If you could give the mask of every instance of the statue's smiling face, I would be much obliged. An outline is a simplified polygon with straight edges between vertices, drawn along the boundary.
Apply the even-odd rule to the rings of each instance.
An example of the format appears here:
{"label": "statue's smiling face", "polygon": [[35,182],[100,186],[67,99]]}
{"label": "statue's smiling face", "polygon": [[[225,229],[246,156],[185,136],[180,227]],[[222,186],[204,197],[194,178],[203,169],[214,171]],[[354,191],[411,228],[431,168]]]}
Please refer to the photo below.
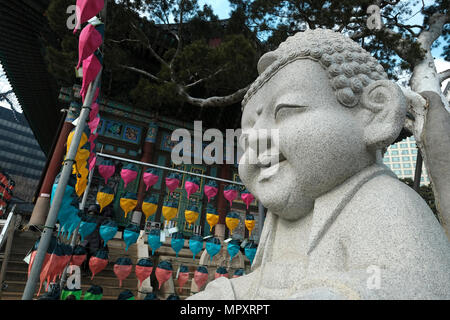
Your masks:
{"label": "statue's smiling face", "polygon": [[[301,59],[293,62],[282,68],[252,96],[245,107],[242,118],[242,128],[244,133],[251,129],[268,129],[269,150],[253,148],[259,144],[244,140],[259,138],[263,139],[264,135],[243,136],[244,153],[240,161],[239,173],[242,180],[252,193],[272,212],[288,220],[296,220],[312,210],[316,198],[334,188],[369,164],[369,159],[364,141],[364,129],[357,116],[358,108],[346,108],[337,101],[335,93],[331,87],[325,70],[317,63],[308,59]],[[274,155],[279,159],[279,163],[274,165],[267,164],[262,160],[273,159]],[[277,134],[279,147],[276,148]],[[256,158],[261,161],[251,161]]]}

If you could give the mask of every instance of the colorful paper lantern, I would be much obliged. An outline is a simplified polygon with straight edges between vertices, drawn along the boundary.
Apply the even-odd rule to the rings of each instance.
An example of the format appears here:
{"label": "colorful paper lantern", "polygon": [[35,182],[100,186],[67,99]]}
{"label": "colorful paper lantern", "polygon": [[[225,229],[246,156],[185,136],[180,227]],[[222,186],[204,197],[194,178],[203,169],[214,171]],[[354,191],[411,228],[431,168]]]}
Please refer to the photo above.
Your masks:
{"label": "colorful paper lantern", "polygon": [[230,256],[230,261],[237,255],[240,250],[240,244],[238,240],[234,239],[229,242],[228,241],[227,250]]}
{"label": "colorful paper lantern", "polygon": [[134,210],[137,205],[137,194],[132,192],[126,192],[124,196],[121,197],[120,202],[120,206],[124,212],[125,214],[125,218],[126,218],[128,213],[133,210]]}
{"label": "colorful paper lantern", "polygon": [[160,240],[160,229],[152,229],[149,234],[148,237],[148,245],[151,247],[152,251],[152,256],[153,256],[155,251],[161,247],[162,243]]}
{"label": "colorful paper lantern", "polygon": [[215,275],[215,279],[222,277],[224,277],[228,278],[228,272],[226,268],[222,266],[219,266],[216,270]]}
{"label": "colorful paper lantern", "polygon": [[148,168],[143,174],[143,180],[146,186],[146,191],[148,191],[148,189],[157,183],[159,179],[158,172],[159,171],[153,168]]}
{"label": "colorful paper lantern", "polygon": [[105,269],[108,263],[108,251],[101,249],[100,249],[96,251],[95,255],[90,258],[89,263],[89,269],[91,270],[92,274],[91,280],[93,280],[94,276],[100,272]]}
{"label": "colorful paper lantern", "polygon": [[210,227],[210,232],[212,232],[212,228],[218,223],[219,219],[219,215],[214,207],[208,205],[207,207],[206,214],[206,220]]}
{"label": "colorful paper lantern", "polygon": [[240,268],[236,270],[233,275],[232,278],[236,278],[240,277],[244,275],[244,269]]}
{"label": "colorful paper lantern", "polygon": [[254,201],[255,197],[246,189],[241,193],[241,198],[246,205],[247,209],[248,209],[250,204]]}
{"label": "colorful paper lantern", "polygon": [[145,198],[142,204],[142,210],[145,216],[146,216],[146,220],[151,216],[156,213],[158,206],[158,200],[156,196],[152,195],[152,196]]}
{"label": "colorful paper lantern", "polygon": [[228,213],[225,220],[226,224],[230,231],[231,236],[233,231],[236,227],[237,227],[240,221],[240,215],[237,213],[232,211]]}
{"label": "colorful paper lantern", "polygon": [[139,239],[140,232],[140,228],[138,225],[134,224],[129,224],[125,229],[123,235],[124,242],[126,243],[126,247],[125,250],[127,251],[130,245],[131,245],[137,242],[138,237]]}
{"label": "colorful paper lantern", "polygon": [[231,184],[229,185],[227,185],[224,189],[224,196],[229,202],[230,203],[230,207],[232,206],[232,202],[238,197],[238,191],[236,186]]}
{"label": "colorful paper lantern", "polygon": [[249,259],[251,264],[252,264],[257,251],[257,245],[252,241],[248,243],[244,249],[245,256]]}
{"label": "colorful paper lantern", "polygon": [[107,186],[102,186],[97,193],[96,199],[100,207],[100,212],[107,206],[113,202],[114,198],[114,193],[113,189]]}
{"label": "colorful paper lantern", "polygon": [[174,294],[170,294],[167,298],[166,300],[180,300],[180,297],[178,295]]}
{"label": "colorful paper lantern", "polygon": [[152,292],[150,293],[148,293],[144,298],[144,300],[159,300],[156,295]]}
{"label": "colorful paper lantern", "polygon": [[175,251],[176,255],[177,258],[178,256],[179,251],[183,248],[185,239],[184,240],[184,236],[182,232],[176,232],[172,234],[171,245],[172,249]]}
{"label": "colorful paper lantern", "polygon": [[123,167],[120,174],[121,174],[121,177],[124,182],[124,188],[126,188],[128,184],[136,179],[138,174],[138,170],[136,166],[135,165],[130,163]]}
{"label": "colorful paper lantern", "polygon": [[181,293],[184,286],[187,282],[189,278],[189,270],[187,266],[183,265],[181,265],[178,274],[178,284],[179,288],[178,289],[179,293]]}
{"label": "colorful paper lantern", "polygon": [[81,241],[84,241],[84,238],[94,232],[97,226],[97,219],[93,216],[87,215],[83,215],[81,219],[81,220],[78,232],[79,233],[81,237]]}
{"label": "colorful paper lantern", "polygon": [[187,197],[189,200],[190,195],[196,193],[198,190],[200,186],[200,180],[196,177],[192,177],[188,176],[185,182],[185,189],[187,193]]}
{"label": "colorful paper lantern", "polygon": [[101,300],[103,296],[103,290],[101,286],[93,285],[85,292],[83,299],[84,300]]}
{"label": "colorful paper lantern", "polygon": [[245,221],[245,225],[249,232],[249,239],[251,236],[252,230],[254,229],[255,225],[255,218],[253,214],[247,214],[246,217]]}
{"label": "colorful paper lantern", "polygon": [[119,287],[122,287],[122,284],[123,280],[127,278],[130,274],[132,270],[132,263],[129,257],[121,257],[116,260],[116,261],[114,265],[113,270],[116,276],[119,280]]}
{"label": "colorful paper lantern", "polygon": [[118,229],[117,223],[111,220],[107,220],[102,223],[99,229],[99,233],[104,242],[104,246],[106,246],[107,242],[112,239],[115,235],[117,233]]}
{"label": "colorful paper lantern", "polygon": [[170,192],[170,193],[177,189],[180,183],[180,179],[181,181],[179,174],[175,173],[170,173],[165,179],[166,185]]}
{"label": "colorful paper lantern", "polygon": [[218,187],[217,183],[213,180],[209,180],[204,187],[204,192],[208,199],[208,203],[212,197],[213,198],[217,195],[218,191]]}
{"label": "colorful paper lantern", "polygon": [[163,284],[172,277],[173,269],[172,265],[169,261],[165,260],[159,263],[155,271],[155,274],[159,285],[158,289],[160,289]]}
{"label": "colorful paper lantern", "polygon": [[165,201],[163,205],[162,212],[163,215],[167,224],[168,222],[176,217],[178,212],[178,203],[175,201],[174,201],[168,200],[170,201]]}
{"label": "colorful paper lantern", "polygon": [[71,265],[81,266],[84,261],[86,260],[87,256],[87,252],[85,248],[82,246],[78,245],[74,248],[73,253],[70,262]]}
{"label": "colorful paper lantern", "polygon": [[112,176],[114,175],[115,171],[115,166],[112,161],[108,160],[103,160],[102,162],[98,167],[99,174],[105,179],[105,185],[107,184],[107,180]]}
{"label": "colorful paper lantern", "polygon": [[210,257],[211,262],[212,261],[214,256],[221,251],[221,244],[219,239],[215,237],[211,237],[206,240],[206,250]]}
{"label": "colorful paper lantern", "polygon": [[185,219],[189,224],[189,229],[191,226],[191,224],[195,223],[199,216],[199,210],[197,206],[193,205],[189,205],[185,211]]}
{"label": "colorful paper lantern", "polygon": [[76,301],[81,299],[82,291],[80,288],[74,288],[70,289],[67,287],[65,287],[62,291],[61,293],[60,300],[67,300],[69,296],[74,296]]}
{"label": "colorful paper lantern", "polygon": [[119,295],[117,300],[135,300],[134,294],[129,290],[128,289],[123,291],[119,294]]}
{"label": "colorful paper lantern", "polygon": [[90,23],[84,27],[79,36],[79,43],[78,48],[79,54],[78,63],[76,67],[77,69],[81,66],[82,61],[91,55],[100,47],[103,42],[104,30],[104,24],[94,25]]}
{"label": "colorful paper lantern", "polygon": [[153,270],[153,263],[151,259],[149,258],[140,258],[138,262],[135,267],[135,270],[136,276],[139,282],[138,285],[140,287],[145,279],[149,278]]}
{"label": "colorful paper lantern", "polygon": [[194,275],[194,281],[196,284],[199,290],[205,285],[208,280],[209,275],[208,273],[208,269],[204,266],[199,266],[195,272]]}
{"label": "colorful paper lantern", "polygon": [[75,33],[79,30],[81,25],[98,14],[103,8],[104,6],[104,0],[77,0],[76,5],[76,21],[77,23],[75,27],[74,32]]}
{"label": "colorful paper lantern", "polygon": [[189,247],[191,251],[193,254],[193,259],[195,262],[195,257],[203,248],[203,239],[201,236],[197,235],[193,235],[189,240]]}

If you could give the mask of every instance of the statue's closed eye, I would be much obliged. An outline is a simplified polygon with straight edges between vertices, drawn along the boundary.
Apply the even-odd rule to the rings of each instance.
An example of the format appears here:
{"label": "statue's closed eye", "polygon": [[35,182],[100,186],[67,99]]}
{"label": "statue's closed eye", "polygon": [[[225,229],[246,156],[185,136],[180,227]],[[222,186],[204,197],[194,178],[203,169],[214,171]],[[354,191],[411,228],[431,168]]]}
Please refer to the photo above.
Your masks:
{"label": "statue's closed eye", "polygon": [[302,105],[286,104],[278,104],[275,109],[275,114],[274,116],[276,120],[280,111],[285,110],[291,110],[295,112],[298,111],[302,111],[308,107]]}

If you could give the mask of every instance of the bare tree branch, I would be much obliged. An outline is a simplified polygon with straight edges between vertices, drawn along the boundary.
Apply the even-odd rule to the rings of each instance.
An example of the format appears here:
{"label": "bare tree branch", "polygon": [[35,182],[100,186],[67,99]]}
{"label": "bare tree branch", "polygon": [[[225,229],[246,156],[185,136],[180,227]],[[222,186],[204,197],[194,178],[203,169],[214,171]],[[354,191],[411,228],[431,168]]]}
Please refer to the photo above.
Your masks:
{"label": "bare tree branch", "polygon": [[431,16],[429,20],[430,22],[430,26],[428,30],[423,30],[418,37],[418,40],[424,49],[430,48],[432,44],[442,33],[442,29],[445,24],[450,22],[450,15],[437,12]]}
{"label": "bare tree branch", "polygon": [[211,79],[222,72],[226,70],[226,67],[222,67],[214,73],[204,78],[198,80],[185,86],[185,88],[190,88],[195,86],[199,84],[209,80]]}
{"label": "bare tree branch", "polygon": [[155,81],[167,83],[168,81],[162,79],[144,70],[137,68],[129,66],[121,65],[119,65],[119,67],[144,75]]}
{"label": "bare tree branch", "polygon": [[444,71],[439,73],[438,74],[439,79],[440,83],[441,83],[449,78],[450,78],[450,69],[448,69]]}
{"label": "bare tree branch", "polygon": [[210,97],[205,99],[201,98],[196,98],[192,97],[186,92],[184,87],[180,86],[178,87],[179,91],[179,94],[183,96],[188,103],[199,107],[222,107],[236,103],[240,102],[243,98],[248,90],[250,86],[249,84],[248,86],[239,90],[232,94],[226,96],[216,97],[218,96]]}

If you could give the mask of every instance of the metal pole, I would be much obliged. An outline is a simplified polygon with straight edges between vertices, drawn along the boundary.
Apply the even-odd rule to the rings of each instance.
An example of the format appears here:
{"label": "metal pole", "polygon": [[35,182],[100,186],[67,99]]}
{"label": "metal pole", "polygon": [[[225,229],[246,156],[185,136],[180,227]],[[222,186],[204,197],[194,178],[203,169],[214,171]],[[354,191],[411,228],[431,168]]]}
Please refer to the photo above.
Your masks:
{"label": "metal pole", "polygon": [[34,261],[23,293],[22,300],[32,300],[34,295],[37,283],[39,279],[46,252],[50,243],[52,235],[67,183],[72,173],[72,168],[84,128],[90,112],[90,107],[92,103],[93,97],[101,77],[102,70],[101,68],[94,82],[89,85],[88,89],[79,119],[79,124],[76,126],[74,135],[64,163],[59,183],[56,189],[53,201],[49,211],[41,237],[35,259]]}
{"label": "metal pole", "polygon": [[206,175],[200,174],[195,173],[177,169],[167,167],[153,164],[139,161],[120,157],[101,153],[98,153],[97,156],[100,156],[105,158],[109,158],[117,160],[124,161],[141,165],[148,166],[165,170],[172,171],[180,173],[185,174],[201,177],[213,180],[223,181],[224,182],[240,185],[245,185],[242,183],[238,182]]}
{"label": "metal pole", "polygon": [[418,194],[420,190],[420,186],[422,170],[423,159],[419,148],[418,151],[416,162],[415,173],[413,189],[414,189]]}

